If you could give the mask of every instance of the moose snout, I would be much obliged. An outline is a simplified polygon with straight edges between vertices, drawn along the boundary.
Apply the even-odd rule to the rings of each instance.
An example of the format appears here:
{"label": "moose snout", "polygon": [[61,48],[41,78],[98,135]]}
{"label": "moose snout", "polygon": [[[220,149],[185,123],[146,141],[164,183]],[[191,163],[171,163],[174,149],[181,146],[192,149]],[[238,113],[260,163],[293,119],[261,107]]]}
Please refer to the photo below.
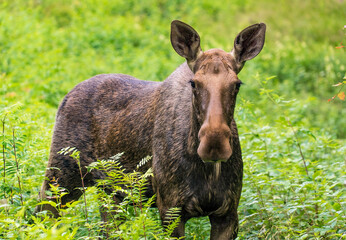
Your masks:
{"label": "moose snout", "polygon": [[231,135],[231,131],[227,125],[224,125],[220,127],[215,129],[211,129],[207,126],[202,126],[199,132],[199,138],[200,142],[198,147],[197,152],[201,159],[205,162],[221,162],[219,161],[225,162],[231,157],[232,153],[232,149],[230,143]]}

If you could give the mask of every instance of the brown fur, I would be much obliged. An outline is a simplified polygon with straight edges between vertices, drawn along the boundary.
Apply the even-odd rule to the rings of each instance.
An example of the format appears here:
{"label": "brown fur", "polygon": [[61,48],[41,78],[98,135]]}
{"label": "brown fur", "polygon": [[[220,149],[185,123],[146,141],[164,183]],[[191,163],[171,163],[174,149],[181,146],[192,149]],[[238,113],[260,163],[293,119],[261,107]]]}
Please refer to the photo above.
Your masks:
{"label": "brown fur", "polygon": [[[56,153],[61,149],[70,146],[79,149],[82,169],[97,159],[106,159],[120,152],[125,152],[120,161],[127,170],[134,169],[140,160],[148,155],[153,155],[152,162],[145,167],[153,167],[154,176],[152,180],[152,186],[157,198],[156,203],[163,221],[167,210],[173,207],[181,207],[181,222],[172,235],[179,237],[183,236],[185,222],[192,217],[209,216],[212,228],[211,239],[235,239],[238,231],[238,218],[237,211],[242,185],[243,166],[237,128],[233,117],[236,97],[240,83],[237,74],[246,61],[257,55],[263,47],[265,24],[258,24],[248,28],[239,34],[235,42],[235,49],[230,54],[216,48],[202,53],[199,43],[199,37],[193,28],[179,21],[173,21],[171,39],[173,47],[179,54],[187,59],[187,63],[182,64],[162,83],[137,80],[129,75],[113,74],[98,75],[77,85],[64,99],[60,106],[57,114],[46,178],[50,180],[55,179],[58,184],[70,192],[62,198],[63,204],[79,198],[82,192],[76,188],[82,186],[77,164],[69,157]],[[98,171],[86,175],[86,185],[91,187],[96,179],[104,177]],[[43,184],[40,196],[45,199],[45,191],[49,189],[49,182],[47,179]],[[44,204],[41,209],[51,210],[56,217],[60,213]]]}

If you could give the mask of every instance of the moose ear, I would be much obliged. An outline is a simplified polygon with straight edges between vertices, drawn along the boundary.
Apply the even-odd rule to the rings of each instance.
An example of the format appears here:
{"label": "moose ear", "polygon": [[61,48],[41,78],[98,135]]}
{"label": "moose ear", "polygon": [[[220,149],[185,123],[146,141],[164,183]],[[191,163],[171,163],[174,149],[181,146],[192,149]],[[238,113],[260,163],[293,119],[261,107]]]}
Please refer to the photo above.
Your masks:
{"label": "moose ear", "polygon": [[266,26],[263,22],[258,24],[255,24],[246,28],[238,34],[234,41],[234,47],[231,53],[235,59],[237,68],[237,72],[241,72],[240,71],[247,60],[249,60],[255,57],[259,54],[263,47],[265,39]]}
{"label": "moose ear", "polygon": [[174,49],[178,54],[186,59],[189,66],[192,71],[195,63],[198,58],[202,53],[200,46],[200,38],[197,32],[190,26],[178,20],[174,20],[171,24],[171,43]]}

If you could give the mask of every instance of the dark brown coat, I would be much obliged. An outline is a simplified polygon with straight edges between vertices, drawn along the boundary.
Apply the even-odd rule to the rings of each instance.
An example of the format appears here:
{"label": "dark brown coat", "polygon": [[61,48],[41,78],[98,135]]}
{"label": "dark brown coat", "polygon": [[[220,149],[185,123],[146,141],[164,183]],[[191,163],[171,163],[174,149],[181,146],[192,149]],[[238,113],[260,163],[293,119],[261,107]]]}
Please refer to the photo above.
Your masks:
{"label": "dark brown coat", "polygon": [[[152,187],[157,196],[156,202],[163,220],[167,210],[173,207],[181,207],[181,222],[172,235],[178,237],[183,236],[185,222],[192,217],[209,216],[211,223],[211,239],[235,239],[238,231],[238,218],[237,211],[242,185],[243,166],[237,128],[233,117],[236,98],[241,82],[237,77],[246,60],[252,59],[261,51],[264,42],[265,24],[256,24],[245,29],[236,37],[233,50],[230,54],[216,48],[202,53],[198,33],[191,27],[179,21],[172,21],[171,42],[177,53],[186,58],[187,62],[181,65],[162,83],[137,80],[131,76],[118,74],[106,74],[96,76],[79,84],[65,97],[58,110],[48,166],[46,177],[57,181],[60,185],[68,190],[69,194],[63,197],[63,203],[78,199],[82,192],[76,188],[82,186],[77,164],[72,159],[56,153],[67,146],[76,147],[80,152],[81,166],[85,167],[97,159],[105,159],[124,151],[121,161],[125,169],[134,169],[140,160],[148,155],[153,155],[151,166],[154,173]],[[86,176],[86,185],[93,185],[95,179],[102,177],[98,172]],[[41,198],[46,198],[45,194],[49,181],[45,181],[41,191]],[[42,208],[50,210],[58,217],[58,212],[45,204]]]}

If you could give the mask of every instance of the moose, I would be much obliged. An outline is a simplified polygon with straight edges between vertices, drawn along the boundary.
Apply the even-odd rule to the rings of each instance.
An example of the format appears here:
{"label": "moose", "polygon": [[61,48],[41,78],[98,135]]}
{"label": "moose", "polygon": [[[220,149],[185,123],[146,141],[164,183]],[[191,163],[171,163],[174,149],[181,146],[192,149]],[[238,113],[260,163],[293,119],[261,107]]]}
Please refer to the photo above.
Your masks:
{"label": "moose", "polygon": [[[257,56],[264,46],[266,25],[262,23],[255,24],[246,28],[235,37],[233,49],[229,52],[218,49],[201,51],[199,34],[190,26],[178,20],[174,20],[171,24],[170,40],[175,51],[187,60],[162,82],[143,81],[124,74],[101,74],[84,81],[79,84],[65,96],[57,112],[48,165],[40,195],[40,199],[47,199],[46,192],[50,187],[50,182],[53,178],[59,186],[63,187],[69,192],[60,199],[63,205],[79,198],[82,194],[80,188],[82,184],[77,163],[71,157],[57,153],[63,148],[70,146],[80,150],[80,164],[85,175],[87,166],[98,159],[106,159],[119,153],[124,153],[119,161],[126,170],[135,170],[138,162],[148,155],[153,156],[149,164],[153,171],[150,187],[156,195],[156,205],[163,221],[168,210],[174,207],[179,207],[181,220],[171,236],[182,238],[185,234],[185,223],[192,217],[208,216],[211,224],[210,239],[236,239],[238,231],[238,217],[237,210],[242,188],[243,166],[241,150],[234,114],[236,99],[242,83],[237,76],[247,61]],[[91,171],[84,179],[85,186],[91,186],[101,177],[99,172]],[[40,210],[49,210],[56,218],[60,213],[50,205],[42,205]]]}

